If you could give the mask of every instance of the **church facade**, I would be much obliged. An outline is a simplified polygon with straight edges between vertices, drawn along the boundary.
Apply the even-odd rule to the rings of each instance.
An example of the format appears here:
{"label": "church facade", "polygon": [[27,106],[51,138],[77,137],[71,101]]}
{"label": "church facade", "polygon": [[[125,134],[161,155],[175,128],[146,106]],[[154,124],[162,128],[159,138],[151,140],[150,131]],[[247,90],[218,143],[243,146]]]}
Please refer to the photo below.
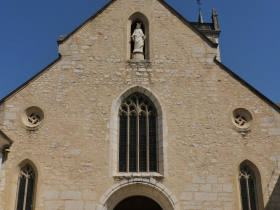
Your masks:
{"label": "church facade", "polygon": [[59,58],[0,101],[0,157],[2,161],[0,177],[0,210],[97,210],[140,209],[191,210],[280,210],[280,122],[280,108],[221,63],[218,40],[220,33],[217,12],[213,9],[212,23],[204,23],[202,19],[196,23],[188,21],[162,0],[112,0],[67,36],[61,36],[58,41]]}

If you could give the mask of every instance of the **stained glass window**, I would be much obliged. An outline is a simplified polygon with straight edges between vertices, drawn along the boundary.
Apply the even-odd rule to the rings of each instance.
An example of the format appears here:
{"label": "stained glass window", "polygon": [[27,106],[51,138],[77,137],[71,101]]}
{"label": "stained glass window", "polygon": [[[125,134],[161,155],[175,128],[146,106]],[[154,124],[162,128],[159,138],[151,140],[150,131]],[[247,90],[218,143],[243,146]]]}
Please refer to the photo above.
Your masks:
{"label": "stained glass window", "polygon": [[33,210],[33,203],[34,193],[35,177],[35,173],[33,169],[30,165],[26,165],[25,167],[21,169],[21,171],[19,175],[18,187],[17,200],[17,205],[16,209],[19,210]]}
{"label": "stained glass window", "polygon": [[258,210],[257,196],[256,187],[256,180],[254,172],[247,166],[242,167],[239,174],[240,187],[241,193],[242,206],[242,210]]}
{"label": "stained glass window", "polygon": [[119,134],[119,172],[157,172],[157,143],[156,122],[157,114],[156,109],[150,99],[140,93],[134,93],[123,101],[120,107],[119,112],[120,119]]}

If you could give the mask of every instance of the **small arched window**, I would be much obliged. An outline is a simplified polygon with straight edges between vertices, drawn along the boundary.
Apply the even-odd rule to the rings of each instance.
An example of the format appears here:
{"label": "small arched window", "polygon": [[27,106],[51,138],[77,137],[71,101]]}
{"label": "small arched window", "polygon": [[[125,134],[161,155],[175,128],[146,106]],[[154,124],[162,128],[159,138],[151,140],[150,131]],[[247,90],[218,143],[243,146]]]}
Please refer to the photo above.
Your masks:
{"label": "small arched window", "polygon": [[157,115],[156,109],[154,105],[149,98],[140,93],[134,93],[123,101],[119,109],[119,154],[119,172],[157,172],[157,133],[156,129]]}
{"label": "small arched window", "polygon": [[239,176],[240,185],[241,195],[242,206],[242,210],[259,210],[258,205],[256,181],[256,178],[254,172],[246,165],[240,169]]}
{"label": "small arched window", "polygon": [[29,164],[27,165],[21,169],[19,176],[18,183],[17,199],[16,206],[15,210],[32,210],[34,209],[33,206],[35,179],[35,171]]}

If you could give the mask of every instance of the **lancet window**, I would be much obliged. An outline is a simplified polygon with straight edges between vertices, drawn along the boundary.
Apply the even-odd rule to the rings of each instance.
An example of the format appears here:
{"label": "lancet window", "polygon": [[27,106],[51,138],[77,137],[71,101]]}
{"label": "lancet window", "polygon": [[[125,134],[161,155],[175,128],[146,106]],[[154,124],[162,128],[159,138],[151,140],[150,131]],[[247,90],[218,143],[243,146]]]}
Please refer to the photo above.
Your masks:
{"label": "lancet window", "polygon": [[154,105],[149,98],[140,93],[134,93],[123,101],[119,109],[119,168],[119,172],[157,172],[157,135],[156,124],[157,114],[156,109]]}
{"label": "lancet window", "polygon": [[241,193],[242,206],[242,210],[256,210],[260,209],[258,207],[256,185],[256,180],[254,172],[247,166],[242,167],[239,174],[240,187]]}
{"label": "lancet window", "polygon": [[34,170],[30,165],[26,165],[26,166],[22,168],[19,175],[18,184],[17,200],[16,205],[16,210],[32,210],[34,209],[33,206],[35,179],[35,174]]}

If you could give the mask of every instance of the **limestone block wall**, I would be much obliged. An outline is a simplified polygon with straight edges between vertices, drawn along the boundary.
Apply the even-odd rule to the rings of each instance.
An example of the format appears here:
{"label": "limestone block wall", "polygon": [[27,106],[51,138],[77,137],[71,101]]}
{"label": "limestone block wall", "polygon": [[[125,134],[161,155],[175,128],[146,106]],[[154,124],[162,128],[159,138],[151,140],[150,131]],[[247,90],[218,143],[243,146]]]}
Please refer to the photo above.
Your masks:
{"label": "limestone block wall", "polygon": [[[37,174],[35,208],[41,210],[102,209],[108,194],[125,180],[110,175],[110,131],[111,109],[113,102],[121,92],[135,85],[153,92],[160,101],[166,117],[165,136],[166,144],[162,145],[165,149],[167,174],[163,178],[153,177],[128,177],[127,181],[160,185],[162,190],[166,189],[166,195],[170,196],[171,209],[208,209],[235,210],[240,209],[240,200],[238,184],[238,167],[246,159],[255,164],[261,175],[262,195],[265,209],[277,209],[280,204],[278,196],[280,167],[278,163],[280,154],[279,143],[279,113],[259,97],[234,78],[214,60],[217,50],[195,30],[190,27],[158,1],[150,0],[117,0],[93,20],[86,24],[59,48],[62,58],[43,73],[0,105],[0,127],[14,142],[10,153],[2,166],[0,188],[0,209],[14,209],[17,187],[17,177],[21,166],[25,163],[33,163]],[[151,52],[151,60],[147,62],[128,62],[126,58],[125,39],[126,21],[135,12],[141,12],[150,20]],[[21,114],[29,106],[40,106],[45,112],[44,124],[37,130],[27,130],[22,123]],[[250,110],[254,119],[254,124],[250,131],[242,133],[233,126],[231,116],[233,110],[240,107]],[[160,197],[160,193],[154,192],[155,196]]]}

